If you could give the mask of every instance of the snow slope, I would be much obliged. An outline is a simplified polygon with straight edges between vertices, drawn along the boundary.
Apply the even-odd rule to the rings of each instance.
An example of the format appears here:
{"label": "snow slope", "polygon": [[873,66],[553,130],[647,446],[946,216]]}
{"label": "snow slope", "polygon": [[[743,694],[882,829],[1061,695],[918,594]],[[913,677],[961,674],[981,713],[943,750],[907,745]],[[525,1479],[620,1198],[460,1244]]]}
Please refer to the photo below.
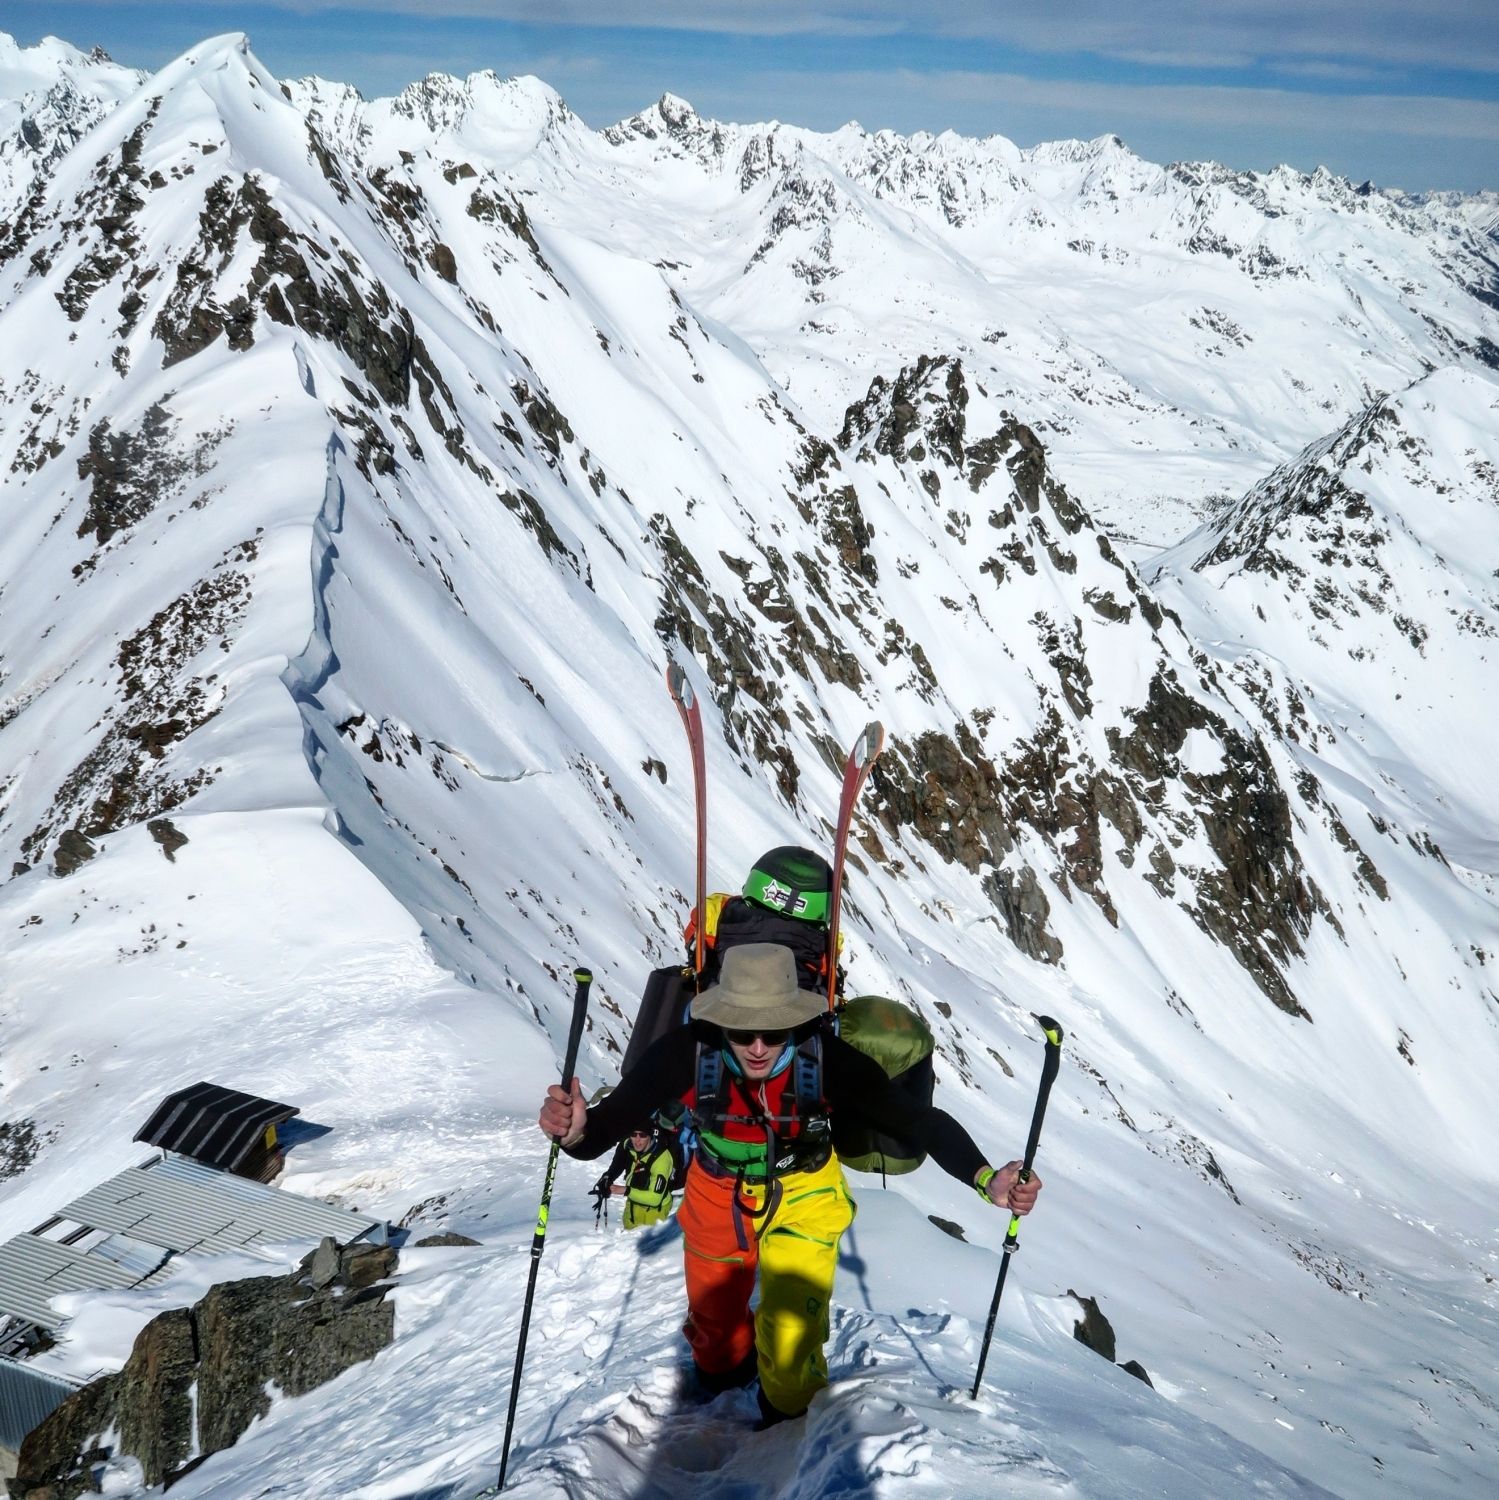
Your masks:
{"label": "snow slope", "polygon": [[[14,1233],[136,1155],[129,1138],[161,1093],[204,1076],[294,1102],[331,1133],[296,1145],[286,1185],[485,1244],[407,1256],[395,1347],[324,1391],[279,1405],[242,1443],[181,1482],[182,1493],[460,1494],[496,1459],[544,1145],[530,1121],[564,1034],[573,966],[596,971],[584,1082],[612,1078],[646,970],[676,957],[691,865],[689,771],[660,670],[678,652],[709,704],[714,884],[775,843],[829,838],[840,753],[871,715],[891,733],[866,799],[849,894],[850,984],[912,999],[938,1031],[940,1096],[997,1158],[1020,1150],[1040,1059],[1032,1012],[1057,1015],[1070,1038],[1043,1145],[1044,1207],[1027,1223],[983,1397],[965,1401],[1003,1225],[933,1167],[883,1188],[865,1179],[842,1270],[832,1390],[797,1433],[747,1438],[734,1399],[667,1421],[680,1304],[674,1244],[592,1230],[586,1165],[563,1166],[516,1442],[532,1493],[681,1493],[726,1452],[741,1493],[987,1493],[1002,1479],[1037,1494],[1472,1493],[1493,1484],[1494,1247],[1495,796],[1484,780],[1496,436],[1485,241],[1457,208],[1373,199],[1331,179],[1142,164],[1112,140],[1041,148],[704,123],[678,100],[596,135],[536,80],[432,79],[387,102],[314,80],[282,88],[234,35],[202,44],[125,99],[55,165],[0,247],[0,932],[0,1089],[20,1171],[0,1188],[0,1233]],[[1097,1297],[1156,1394],[1074,1343],[1075,1293]],[[1153,560],[1140,539],[1175,540],[1208,507],[1205,529]]]}

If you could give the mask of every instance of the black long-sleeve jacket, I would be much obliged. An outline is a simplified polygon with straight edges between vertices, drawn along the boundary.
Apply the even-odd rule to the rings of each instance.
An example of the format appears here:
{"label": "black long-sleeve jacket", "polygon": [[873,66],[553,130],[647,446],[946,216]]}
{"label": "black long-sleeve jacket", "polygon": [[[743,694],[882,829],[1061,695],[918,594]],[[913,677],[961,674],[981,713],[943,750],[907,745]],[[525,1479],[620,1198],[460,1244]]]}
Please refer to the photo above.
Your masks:
{"label": "black long-sleeve jacket", "polygon": [[[822,1090],[830,1115],[873,1126],[884,1133],[911,1141],[926,1151],[943,1170],[968,1185],[987,1160],[962,1125],[940,1108],[919,1105],[894,1087],[878,1063],[830,1032],[823,1037]],[[719,1030],[702,1022],[675,1029],[652,1045],[611,1093],[589,1110],[584,1135],[565,1150],[578,1159],[593,1160],[620,1141],[640,1121],[668,1102],[685,1098],[695,1087],[697,1043],[720,1044]]]}

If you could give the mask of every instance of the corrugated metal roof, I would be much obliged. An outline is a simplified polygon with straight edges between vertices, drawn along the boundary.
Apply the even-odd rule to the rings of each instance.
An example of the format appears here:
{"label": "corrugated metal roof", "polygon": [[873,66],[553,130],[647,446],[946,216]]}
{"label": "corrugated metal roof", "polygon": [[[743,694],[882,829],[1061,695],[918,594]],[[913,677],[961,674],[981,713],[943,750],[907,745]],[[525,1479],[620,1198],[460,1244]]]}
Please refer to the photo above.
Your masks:
{"label": "corrugated metal roof", "polygon": [[133,1139],[193,1157],[197,1160],[229,1171],[237,1168],[258,1149],[263,1149],[266,1129],[298,1114],[297,1108],[207,1082],[201,1082],[167,1096]]}
{"label": "corrugated metal roof", "polygon": [[11,1358],[0,1356],[0,1443],[16,1452],[27,1434],[79,1387],[78,1383],[48,1372],[39,1371]]}
{"label": "corrugated metal roof", "polygon": [[58,1211],[57,1218],[108,1233],[108,1238],[86,1249],[33,1234],[20,1235],[0,1246],[0,1312],[52,1330],[64,1321],[49,1304],[59,1293],[131,1287],[164,1274],[171,1252],[224,1253],[288,1242],[313,1243],[329,1235],[343,1245],[362,1238],[384,1244],[388,1229],[382,1221],[221,1172],[183,1158],[167,1156],[121,1173]]}
{"label": "corrugated metal roof", "polygon": [[0,1246],[0,1310],[45,1328],[56,1329],[64,1320],[50,1305],[50,1299],[60,1293],[129,1287],[143,1280],[141,1273],[72,1246],[31,1234],[21,1234]]}
{"label": "corrugated metal roof", "polygon": [[385,1229],[381,1221],[224,1173],[183,1158],[167,1157],[142,1167],[131,1168],[58,1211],[62,1219],[125,1234],[136,1240],[182,1253],[191,1250],[219,1253],[289,1241],[316,1241],[329,1235],[343,1244],[366,1236],[383,1242]]}

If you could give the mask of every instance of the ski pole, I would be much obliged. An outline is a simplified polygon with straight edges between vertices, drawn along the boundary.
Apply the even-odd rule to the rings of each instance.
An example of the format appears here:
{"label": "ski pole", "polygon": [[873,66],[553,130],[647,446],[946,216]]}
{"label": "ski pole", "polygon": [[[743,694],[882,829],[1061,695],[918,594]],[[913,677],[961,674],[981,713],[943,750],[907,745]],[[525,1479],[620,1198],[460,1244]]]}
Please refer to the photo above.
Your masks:
{"label": "ski pole", "polygon": [[[551,1146],[530,1254],[531,1260],[512,1381],[502,1455],[496,1493],[504,1488],[530,1318],[539,1267],[546,1236],[550,1204],[561,1138],[554,1138]],[[570,1091],[586,1013],[588,992],[592,981],[592,972],[581,968],[574,971],[576,988],[562,1076],[562,1089]]]}
{"label": "ski pole", "polygon": [[[1018,1179],[1022,1184],[1031,1180],[1033,1165],[1048,1099],[1059,1065],[1063,1032],[1058,1022],[1046,1016],[1036,1016],[1046,1038],[1046,1045],[1042,1073],[1023,1163]],[[1018,1246],[1019,1216],[1012,1213],[1006,1238],[1002,1246],[1002,1259],[984,1333],[971,1399],[977,1399],[1011,1257]]]}

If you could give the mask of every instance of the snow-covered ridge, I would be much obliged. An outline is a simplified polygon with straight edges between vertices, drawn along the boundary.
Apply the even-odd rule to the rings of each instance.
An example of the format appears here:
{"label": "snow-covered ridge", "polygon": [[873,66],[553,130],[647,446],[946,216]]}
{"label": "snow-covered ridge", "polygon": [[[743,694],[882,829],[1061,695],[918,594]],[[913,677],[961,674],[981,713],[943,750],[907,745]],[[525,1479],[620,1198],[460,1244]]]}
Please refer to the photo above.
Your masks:
{"label": "snow-covered ridge", "polygon": [[[503,1387],[540,1157],[534,1099],[565,1028],[565,974],[584,961],[598,974],[583,1072],[609,1081],[648,966],[677,958],[692,835],[687,769],[659,672],[669,650],[688,655],[711,720],[712,883],[727,887],[763,847],[829,837],[839,752],[872,714],[890,731],[859,825],[848,918],[852,985],[912,999],[940,1038],[940,1096],[995,1154],[1020,1149],[1038,1057],[1033,1012],[1060,1016],[1070,1038],[1041,1161],[1049,1192],[1005,1297],[1010,1372],[975,1413],[957,1396],[995,1267],[995,1224],[934,1168],[884,1190],[869,1181],[839,1300],[834,1390],[803,1448],[766,1448],[763,1471],[790,1493],[852,1471],[881,1432],[888,1492],[921,1476],[954,1493],[1021,1471],[1035,1493],[1117,1493],[1112,1434],[1142,1431],[1138,1490],[1200,1496],[1204,1461],[1243,1485],[1471,1494],[1491,1479],[1484,1382],[1494,1363],[1492,1253],[1496,815],[1483,696],[1494,588],[1482,570],[1493,507],[1493,311],[1458,282],[1482,271],[1469,242],[1303,184],[1141,163],[1110,139],[1040,157],[990,143],[711,125],[668,96],[645,132],[589,133],[541,85],[427,80],[401,109],[318,79],[282,88],[232,36],[203,44],[119,105],[52,169],[0,248],[0,1098],[35,1159],[0,1189],[0,1227],[13,1232],[133,1155],[129,1127],[187,1071],[294,1101],[332,1133],[294,1152],[290,1185],[487,1241],[475,1259],[412,1280],[408,1342],[326,1403],[280,1403],[259,1439],[183,1481],[227,1493],[302,1482],[307,1430],[329,1428],[324,1492],[408,1493],[482,1471],[497,1439],[475,1390]],[[667,1394],[637,1358],[668,1359],[670,1257],[592,1235],[582,1167],[565,1167],[542,1300],[572,1314],[551,1381],[526,1388],[519,1441],[536,1470],[621,1491],[662,1470],[618,1434],[661,1430]],[[1073,1346],[1071,1290],[1100,1298],[1158,1395]],[[963,201],[1020,216],[990,240],[923,195],[982,157],[992,164]],[[1217,494],[1210,529],[1156,563],[1126,538],[1181,530]]]}
{"label": "snow-covered ridge", "polygon": [[86,54],[51,36],[32,48],[21,48],[10,35],[0,32],[0,221],[12,218],[36,186],[94,125],[140,87],[147,74],[114,64],[100,48]]}

